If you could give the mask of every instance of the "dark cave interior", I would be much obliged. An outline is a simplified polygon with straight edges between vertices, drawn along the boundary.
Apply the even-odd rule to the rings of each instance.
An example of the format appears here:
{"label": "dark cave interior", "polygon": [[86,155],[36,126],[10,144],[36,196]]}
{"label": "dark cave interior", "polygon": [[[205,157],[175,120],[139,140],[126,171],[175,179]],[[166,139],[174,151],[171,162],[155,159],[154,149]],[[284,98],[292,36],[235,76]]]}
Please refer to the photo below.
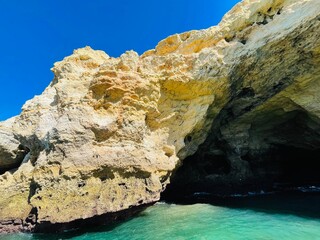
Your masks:
{"label": "dark cave interior", "polygon": [[[192,196],[198,193],[209,193],[214,195],[225,196],[236,194],[245,194],[249,192],[270,191],[287,191],[302,186],[320,185],[320,136],[319,132],[320,126],[319,122],[302,111],[285,112],[281,110],[276,110],[268,113],[267,117],[256,117],[247,121],[251,121],[251,127],[249,130],[249,138],[243,140],[246,144],[241,145],[236,153],[233,149],[236,144],[228,142],[228,137],[223,136],[221,129],[216,127],[194,155],[188,157],[184,160],[182,165],[173,175],[170,183],[161,197],[166,200],[174,200]],[[261,146],[261,150],[250,146]],[[227,127],[237,126],[233,124]]]}

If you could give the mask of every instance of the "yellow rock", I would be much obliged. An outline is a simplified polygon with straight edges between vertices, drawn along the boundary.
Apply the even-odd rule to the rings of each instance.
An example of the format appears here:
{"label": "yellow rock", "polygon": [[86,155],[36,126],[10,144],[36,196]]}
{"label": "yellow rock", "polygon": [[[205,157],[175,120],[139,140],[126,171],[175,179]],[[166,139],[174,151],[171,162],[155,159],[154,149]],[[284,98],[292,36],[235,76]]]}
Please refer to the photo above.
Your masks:
{"label": "yellow rock", "polygon": [[[84,219],[110,212],[117,212],[131,207],[158,201],[161,193],[169,182],[172,173],[186,157],[192,155],[206,139],[219,113],[245,88],[251,88],[262,100],[253,111],[242,116],[235,110],[237,116],[245,122],[250,121],[249,115],[255,116],[273,108],[289,108],[302,107],[316,118],[320,118],[319,79],[312,76],[319,73],[319,15],[320,5],[318,0],[244,0],[233,8],[223,19],[217,27],[173,35],[160,42],[156,47],[140,56],[133,51],[126,52],[118,58],[112,58],[103,52],[93,50],[89,47],[76,50],[72,55],[55,64],[52,70],[56,76],[42,94],[26,102],[20,115],[0,124],[0,157],[6,156],[13,151],[17,144],[30,149],[30,153],[24,155],[23,165],[0,176],[0,221],[20,219],[25,221],[30,213],[35,214],[37,223],[64,223],[79,219]],[[291,45],[296,36],[309,40],[300,47]],[[298,67],[300,50],[304,50],[305,64]],[[227,139],[233,135],[227,129],[221,128]],[[287,79],[281,73],[281,69],[287,69]],[[7,159],[0,158],[0,170],[2,165]],[[300,68],[294,75],[294,68]],[[273,71],[280,71],[277,76]]]}

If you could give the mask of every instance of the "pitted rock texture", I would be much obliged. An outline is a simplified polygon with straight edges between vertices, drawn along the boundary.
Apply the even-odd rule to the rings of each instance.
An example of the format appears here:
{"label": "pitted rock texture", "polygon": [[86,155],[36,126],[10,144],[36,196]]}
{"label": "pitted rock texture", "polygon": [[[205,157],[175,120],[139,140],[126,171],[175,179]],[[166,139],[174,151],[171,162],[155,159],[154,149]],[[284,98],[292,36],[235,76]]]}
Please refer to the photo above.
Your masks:
{"label": "pitted rock texture", "polygon": [[[72,55],[55,64],[52,70],[55,76],[52,82],[42,94],[29,101],[23,106],[21,114],[0,124],[0,170],[5,172],[0,177],[0,228],[7,229],[5,223],[21,222],[21,229],[32,230],[37,225],[59,224],[120,211],[133,207],[157,201],[169,182],[173,172],[181,166],[182,180],[174,183],[179,187],[193,186],[195,191],[201,186],[214,186],[218,183],[236,184],[266,175],[264,154],[278,146],[297,147],[307,150],[318,150],[320,137],[319,122],[320,115],[319,18],[320,2],[316,0],[245,0],[233,8],[217,27],[173,35],[160,42],[156,47],[140,56],[132,50],[114,59],[101,51],[95,51],[88,47],[76,50]],[[201,163],[207,172],[203,173],[200,167]]]}

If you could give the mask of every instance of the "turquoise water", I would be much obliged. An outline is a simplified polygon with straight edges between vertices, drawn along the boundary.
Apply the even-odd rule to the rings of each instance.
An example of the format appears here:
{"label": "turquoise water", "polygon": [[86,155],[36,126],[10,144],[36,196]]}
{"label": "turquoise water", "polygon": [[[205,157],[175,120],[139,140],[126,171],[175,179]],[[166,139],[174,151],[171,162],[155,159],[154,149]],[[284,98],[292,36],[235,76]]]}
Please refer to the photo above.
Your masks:
{"label": "turquoise water", "polygon": [[319,213],[320,197],[314,198],[310,202],[303,197],[286,199],[286,198],[271,197],[270,199],[250,200],[237,199],[227,207],[204,204],[178,205],[172,204],[160,203],[148,208],[137,216],[123,223],[109,227],[102,227],[94,229],[86,230],[76,233],[67,233],[63,235],[39,235],[17,234],[4,236],[0,236],[0,240],[41,240],[62,239],[85,240],[104,240],[108,239],[119,240],[158,240],[170,239],[185,240],[189,239],[238,240],[271,240],[275,239],[286,240],[315,240],[320,239],[320,222]]}

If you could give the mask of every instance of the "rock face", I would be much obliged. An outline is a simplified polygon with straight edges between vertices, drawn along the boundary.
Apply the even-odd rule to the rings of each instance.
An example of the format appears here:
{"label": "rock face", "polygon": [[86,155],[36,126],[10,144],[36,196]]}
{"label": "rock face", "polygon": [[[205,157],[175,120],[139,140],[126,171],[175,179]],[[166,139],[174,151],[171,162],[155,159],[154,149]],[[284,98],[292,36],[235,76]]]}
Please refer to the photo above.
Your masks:
{"label": "rock face", "polygon": [[[234,7],[217,27],[173,35],[160,42],[154,50],[147,51],[141,56],[131,50],[117,58],[112,58],[100,51],[95,51],[88,47],[76,50],[72,55],[55,64],[52,70],[56,77],[42,94],[29,101],[23,106],[21,115],[0,123],[0,171],[5,172],[0,177],[0,231],[23,230],[37,231],[53,224],[61,224],[117,212],[157,201],[171,179],[169,195],[190,193],[195,191],[230,192],[252,183],[260,185],[277,181],[294,181],[294,169],[303,169],[303,181],[320,181],[315,171],[316,159],[320,154],[320,15],[320,2],[316,0],[245,0]],[[304,170],[299,164],[308,166]],[[302,156],[310,156],[303,161]]]}

